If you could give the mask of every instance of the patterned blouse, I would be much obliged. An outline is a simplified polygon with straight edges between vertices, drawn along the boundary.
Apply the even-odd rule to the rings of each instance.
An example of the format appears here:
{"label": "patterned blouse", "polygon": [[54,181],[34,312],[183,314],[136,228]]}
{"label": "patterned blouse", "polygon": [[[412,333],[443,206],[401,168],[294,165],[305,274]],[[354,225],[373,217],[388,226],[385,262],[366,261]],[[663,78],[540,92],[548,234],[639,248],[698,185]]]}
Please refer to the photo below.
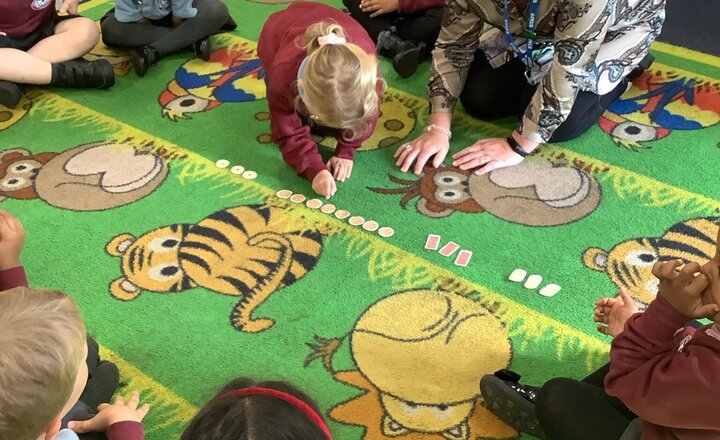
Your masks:
{"label": "patterned blouse", "polygon": [[[665,16],[665,0],[540,0],[535,29],[540,47],[543,40],[554,45],[554,54],[520,123],[518,132],[530,140],[541,143],[549,141],[555,129],[568,117],[579,90],[603,95],[614,89],[620,81],[638,65],[659,33]],[[447,0],[441,31],[434,51],[428,93],[432,112],[452,112],[463,87],[476,50],[482,50],[494,68],[511,60],[516,55],[505,40],[504,25],[504,0]],[[516,43],[523,51],[525,40],[522,36],[527,26],[527,12],[518,10],[513,1],[508,0],[510,29]]]}

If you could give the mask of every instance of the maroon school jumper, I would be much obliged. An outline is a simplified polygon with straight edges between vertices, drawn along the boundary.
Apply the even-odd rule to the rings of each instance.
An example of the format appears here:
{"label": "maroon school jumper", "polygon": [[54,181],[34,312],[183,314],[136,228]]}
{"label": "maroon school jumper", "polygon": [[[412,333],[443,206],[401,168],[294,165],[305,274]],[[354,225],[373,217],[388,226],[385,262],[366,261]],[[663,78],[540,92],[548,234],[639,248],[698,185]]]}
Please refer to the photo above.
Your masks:
{"label": "maroon school jumper", "polygon": [[[337,23],[343,27],[348,41],[357,45],[369,54],[375,54],[375,46],[366,31],[352,17],[337,9],[320,3],[310,2],[295,2],[285,9],[271,15],[265,23],[258,41],[258,54],[264,68],[268,102],[271,116],[271,131],[272,141],[279,145],[285,161],[294,168],[297,173],[312,181],[319,172],[327,169],[312,137],[308,126],[303,124],[295,109],[295,99],[297,95],[296,81],[299,67],[307,53],[302,47],[306,30],[311,24],[322,21],[329,21]],[[374,131],[377,120],[377,114],[368,121],[367,130],[358,138],[351,141],[343,140],[340,135],[334,155],[339,158],[353,160],[356,150]]]}
{"label": "maroon school jumper", "polygon": [[[113,424],[106,429],[106,436],[108,440],[144,440],[144,429],[142,423],[127,421]],[[28,283],[23,266],[19,266],[11,269],[0,270],[0,291],[7,290],[18,287],[28,287]]]}
{"label": "maroon school jumper", "polygon": [[610,369],[604,383],[607,394],[617,397],[633,412],[643,420],[642,440],[720,440],[720,411],[717,406],[720,398],[720,325],[711,325],[695,329],[682,326],[689,319],[673,308],[667,300],[659,296],[650,305],[644,313],[633,315],[626,324],[623,332],[614,339],[610,354]]}
{"label": "maroon school jumper", "polygon": [[399,4],[398,13],[412,13],[421,11],[433,8],[442,7],[444,4],[444,0],[399,0]]}
{"label": "maroon school jumper", "polygon": [[54,18],[56,13],[55,6],[55,0],[0,0],[0,31],[6,34],[10,37],[24,37],[34,32]]}

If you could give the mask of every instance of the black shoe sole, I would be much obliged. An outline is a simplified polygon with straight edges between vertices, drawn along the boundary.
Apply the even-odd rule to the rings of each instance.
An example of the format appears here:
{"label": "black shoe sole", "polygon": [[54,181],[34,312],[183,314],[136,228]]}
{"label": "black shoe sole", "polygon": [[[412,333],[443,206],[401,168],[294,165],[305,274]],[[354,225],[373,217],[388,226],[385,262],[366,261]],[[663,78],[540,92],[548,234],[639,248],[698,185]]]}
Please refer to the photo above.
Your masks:
{"label": "black shoe sole", "polygon": [[210,37],[206,37],[198,42],[195,47],[195,53],[196,57],[201,59],[207,62],[210,58],[212,50],[211,42]]}
{"label": "black shoe sole", "polygon": [[411,76],[416,72],[420,62],[422,48],[417,47],[398,54],[393,58],[393,69],[403,78],[407,78]]}
{"label": "black shoe sole", "polygon": [[129,52],[133,69],[138,77],[142,77],[146,74],[149,67],[148,62],[143,52],[142,48],[137,49],[131,49]]}
{"label": "black shoe sole", "polygon": [[14,83],[9,82],[0,80],[0,105],[2,105],[9,109],[13,109],[16,108],[22,99],[23,95],[22,91],[19,86]]}
{"label": "black shoe sole", "polygon": [[480,386],[481,390],[487,409],[507,424],[521,432],[530,434],[541,439],[547,439],[540,426],[536,416],[534,404],[529,401],[520,395],[499,378],[493,375],[486,375],[481,379]]}
{"label": "black shoe sole", "polygon": [[101,84],[97,86],[97,89],[108,89],[115,85],[115,73],[112,65],[108,60],[99,59],[92,62],[96,65],[94,65],[95,73],[100,76],[103,80]]}

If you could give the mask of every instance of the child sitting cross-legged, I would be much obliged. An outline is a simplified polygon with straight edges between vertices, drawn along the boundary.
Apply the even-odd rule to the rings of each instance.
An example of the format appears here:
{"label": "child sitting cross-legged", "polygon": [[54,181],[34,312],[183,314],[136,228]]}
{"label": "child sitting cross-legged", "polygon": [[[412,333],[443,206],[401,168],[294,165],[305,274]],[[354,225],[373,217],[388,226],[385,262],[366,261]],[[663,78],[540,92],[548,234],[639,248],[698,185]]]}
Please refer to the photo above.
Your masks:
{"label": "child sitting cross-legged", "polygon": [[78,0],[65,0],[60,7],[61,16],[56,10],[56,0],[1,0],[0,5],[0,105],[10,108],[17,107],[24,93],[20,86],[25,84],[104,89],[114,86],[115,76],[111,64],[106,60],[85,61],[80,58],[91,50],[99,40],[99,30],[91,19],[77,16]]}
{"label": "child sitting cross-legged", "polygon": [[230,382],[211,400],[206,404],[192,420],[182,435],[180,440],[236,440],[241,439],[264,440],[332,440],[331,434],[323,419],[316,403],[304,393],[293,386],[283,382],[265,382],[257,383],[249,379],[240,378]]}
{"label": "child sitting cross-legged", "polygon": [[[481,389],[488,406],[498,416],[521,431],[552,440],[615,440],[707,440],[720,439],[720,422],[713,409],[720,396],[720,266],[720,230],[718,236],[718,249],[714,258],[704,265],[676,260],[656,262],[652,272],[659,280],[659,294],[643,313],[626,314],[634,309],[629,296],[623,295],[608,309],[604,301],[598,304],[596,318],[604,332],[614,336],[610,356],[610,363],[582,381],[565,378],[550,379],[540,389],[521,384],[506,371],[482,378]],[[685,325],[689,320],[708,318],[713,323],[697,328]]]}
{"label": "child sitting cross-legged", "polygon": [[17,440],[78,440],[77,433],[105,430],[108,440],[142,440],[144,436],[141,422],[150,407],[146,405],[138,409],[139,394],[133,393],[126,404],[120,397],[111,405],[105,404],[98,407],[99,413],[88,421],[70,422],[69,429],[60,430],[62,418],[77,402],[88,380],[86,331],[80,312],[70,297],[61,292],[18,287],[0,292],[0,393],[0,439]]}

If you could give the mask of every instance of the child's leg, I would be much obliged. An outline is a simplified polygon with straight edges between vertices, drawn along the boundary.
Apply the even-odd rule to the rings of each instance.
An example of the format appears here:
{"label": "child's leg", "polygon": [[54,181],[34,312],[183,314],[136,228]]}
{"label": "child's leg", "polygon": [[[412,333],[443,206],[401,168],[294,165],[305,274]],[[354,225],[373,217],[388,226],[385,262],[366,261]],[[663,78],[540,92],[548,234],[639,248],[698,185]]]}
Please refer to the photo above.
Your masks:
{"label": "child's leg", "polygon": [[81,57],[90,51],[98,42],[100,33],[93,21],[84,17],[77,17],[59,22],[55,28],[55,34],[44,39],[28,50],[28,54],[45,61],[52,63],[56,63],[75,59]]}
{"label": "child's leg", "polygon": [[442,17],[442,8],[433,8],[414,14],[408,14],[404,15],[403,19],[398,21],[397,26],[398,34],[402,39],[415,41],[425,43],[426,47],[425,55],[429,55],[433,48],[437,40],[441,25]]}
{"label": "child's leg", "polygon": [[185,20],[180,26],[171,29],[169,33],[148,45],[156,50],[160,57],[188,48],[200,40],[220,31],[228,21],[230,17],[227,6],[218,0],[196,0],[192,3],[198,12],[196,16],[190,19]]}
{"label": "child's leg", "polygon": [[375,43],[377,43],[378,35],[383,31],[393,26],[393,22],[397,14],[393,13],[385,14],[375,17],[371,17],[370,13],[364,12],[360,9],[360,0],[343,0],[343,3],[350,13],[353,18],[364,28]]}
{"label": "child's leg", "polygon": [[129,47],[127,48],[146,46],[164,37],[172,32],[172,27],[159,26],[151,23],[121,23],[115,17],[114,13],[110,13],[102,23],[102,35],[103,41],[107,46]]}
{"label": "child's leg", "polygon": [[608,396],[603,389],[585,382],[569,379],[559,378],[548,381],[539,391],[535,403],[536,414],[542,428],[547,437],[554,440],[601,439],[620,439],[630,423],[635,418],[618,399]]}
{"label": "child's leg", "polygon": [[0,79],[22,84],[31,84],[44,85],[50,83],[52,70],[50,62],[35,57],[26,52],[15,49],[0,48]]}

